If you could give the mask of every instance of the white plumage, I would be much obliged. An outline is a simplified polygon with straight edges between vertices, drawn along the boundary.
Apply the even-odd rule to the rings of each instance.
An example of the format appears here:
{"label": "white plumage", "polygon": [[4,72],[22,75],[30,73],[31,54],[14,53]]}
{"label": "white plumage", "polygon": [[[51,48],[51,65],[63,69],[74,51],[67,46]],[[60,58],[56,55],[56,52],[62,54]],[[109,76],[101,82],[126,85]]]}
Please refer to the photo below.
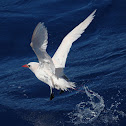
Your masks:
{"label": "white plumage", "polygon": [[63,72],[63,68],[65,67],[66,60],[71,47],[73,42],[77,40],[85,30],[92,21],[94,18],[96,10],[94,10],[84,21],[74,28],[71,32],[66,35],[56,52],[52,58],[47,54],[46,50],[48,42],[48,35],[47,30],[44,25],[44,24],[40,22],[36,27],[33,33],[32,37],[31,44],[30,44],[37,57],[39,61],[39,63],[35,62],[31,62],[25,65],[22,66],[24,67],[28,67],[35,75],[38,79],[44,82],[50,86],[51,95],[50,98],[51,101],[54,96],[52,92],[52,88],[56,88],[56,89],[64,91],[64,90],[68,90],[68,88],[72,88],[71,89],[75,88],[75,84],[73,82],[69,82],[67,78],[64,74]]}
{"label": "white plumage", "polygon": [[76,41],[81,35],[92,21],[93,20],[95,15],[94,15],[96,11],[95,9],[84,21],[74,28],[71,32],[66,35],[59,47],[56,52],[52,58],[52,59],[54,63],[56,68],[64,68],[65,66],[67,56],[72,45],[72,43]]}

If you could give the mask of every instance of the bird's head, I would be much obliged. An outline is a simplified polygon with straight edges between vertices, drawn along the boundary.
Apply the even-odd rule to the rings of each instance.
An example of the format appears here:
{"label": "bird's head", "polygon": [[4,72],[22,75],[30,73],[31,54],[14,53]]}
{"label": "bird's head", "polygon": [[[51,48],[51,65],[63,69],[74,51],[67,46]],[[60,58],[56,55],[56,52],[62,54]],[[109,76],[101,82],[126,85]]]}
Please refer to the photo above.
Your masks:
{"label": "bird's head", "polygon": [[29,68],[34,74],[37,69],[39,65],[39,63],[35,62],[31,62],[22,66],[23,67]]}

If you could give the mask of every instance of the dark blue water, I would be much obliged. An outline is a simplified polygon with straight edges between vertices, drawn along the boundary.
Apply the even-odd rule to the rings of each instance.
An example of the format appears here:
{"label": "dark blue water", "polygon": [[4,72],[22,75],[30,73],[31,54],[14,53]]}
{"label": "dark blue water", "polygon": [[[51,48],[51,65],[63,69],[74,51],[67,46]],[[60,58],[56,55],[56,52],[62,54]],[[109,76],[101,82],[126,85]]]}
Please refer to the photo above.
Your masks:
{"label": "dark blue water", "polygon": [[[1,63],[0,68],[0,126],[6,126],[10,125],[13,126],[71,126],[75,125],[82,126],[125,126],[126,122],[126,44],[126,0],[50,0],[0,0],[0,59]],[[55,90],[55,97],[51,102],[49,99],[49,86],[41,82],[34,76],[32,72],[27,69],[22,68],[21,66],[32,61],[37,61],[37,58],[29,45],[33,31],[38,22],[44,22],[48,30],[49,42],[47,51],[52,57],[65,35],[88,16],[94,9],[97,9],[96,17],[80,39],[77,40],[73,45],[69,54],[65,70],[65,74],[73,81],[77,83],[78,91],[74,91],[66,92],[61,95],[60,96],[59,91]]]}

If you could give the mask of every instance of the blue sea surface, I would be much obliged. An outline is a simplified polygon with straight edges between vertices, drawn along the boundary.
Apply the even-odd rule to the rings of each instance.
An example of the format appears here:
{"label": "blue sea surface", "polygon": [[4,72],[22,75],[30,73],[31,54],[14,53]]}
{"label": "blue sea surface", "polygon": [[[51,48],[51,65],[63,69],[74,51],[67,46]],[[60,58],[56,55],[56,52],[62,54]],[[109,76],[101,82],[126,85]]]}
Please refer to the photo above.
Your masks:
{"label": "blue sea surface", "polygon": [[[75,126],[126,126],[126,13],[126,0],[35,0],[0,0],[0,59],[1,63],[0,68],[0,126]],[[58,90],[54,90],[55,98],[51,101],[49,100],[50,94],[49,86],[38,80],[30,70],[22,68],[21,66],[32,61],[37,61],[37,58],[30,46],[31,37],[34,29],[39,22],[44,22],[44,23],[48,30],[48,42],[49,40],[47,51],[51,57],[52,57],[64,37],[76,26],[86,18],[93,10],[97,9],[96,15],[94,20],[78,40],[73,45],[68,56],[65,70],[64,71],[71,81],[76,83],[76,90],[71,90],[60,95]]]}

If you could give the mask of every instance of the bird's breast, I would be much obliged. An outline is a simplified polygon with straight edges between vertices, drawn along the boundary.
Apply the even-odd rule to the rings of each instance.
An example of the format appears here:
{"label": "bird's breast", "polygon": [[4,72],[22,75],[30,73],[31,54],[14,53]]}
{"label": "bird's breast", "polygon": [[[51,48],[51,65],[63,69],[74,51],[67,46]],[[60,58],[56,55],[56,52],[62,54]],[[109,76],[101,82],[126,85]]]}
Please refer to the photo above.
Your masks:
{"label": "bird's breast", "polygon": [[54,75],[52,70],[53,69],[49,68],[50,67],[46,65],[42,67],[39,67],[35,73],[36,77],[40,80],[47,84],[48,84],[52,83],[49,81],[51,81],[51,77]]}

